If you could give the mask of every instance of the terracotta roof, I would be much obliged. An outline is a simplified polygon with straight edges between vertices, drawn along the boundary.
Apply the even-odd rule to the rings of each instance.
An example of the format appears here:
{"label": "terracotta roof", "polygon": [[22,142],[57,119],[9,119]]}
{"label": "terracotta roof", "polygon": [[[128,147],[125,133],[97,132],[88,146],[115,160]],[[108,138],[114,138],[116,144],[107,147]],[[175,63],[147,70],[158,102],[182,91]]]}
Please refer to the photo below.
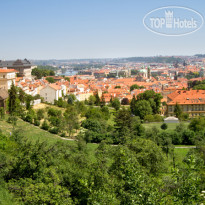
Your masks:
{"label": "terracotta roof", "polygon": [[61,88],[61,86],[54,84],[49,84],[50,87],[56,90],[60,90]]}
{"label": "terracotta roof", "polygon": [[205,104],[205,90],[192,90],[188,91],[184,90],[179,90],[172,93],[167,96],[167,97],[172,100],[166,104],[171,105],[175,105],[176,103],[181,104]]}
{"label": "terracotta roof", "polygon": [[6,73],[19,72],[14,69],[0,69],[0,73]]}

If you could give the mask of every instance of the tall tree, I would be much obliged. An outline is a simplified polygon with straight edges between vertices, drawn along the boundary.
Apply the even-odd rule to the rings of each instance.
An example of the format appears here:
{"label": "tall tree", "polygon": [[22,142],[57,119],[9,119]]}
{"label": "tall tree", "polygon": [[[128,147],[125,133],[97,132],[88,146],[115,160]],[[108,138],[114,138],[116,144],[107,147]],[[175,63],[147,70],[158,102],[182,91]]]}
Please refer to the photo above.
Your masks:
{"label": "tall tree", "polygon": [[117,110],[121,109],[120,108],[120,102],[118,98],[114,98],[114,100],[112,102],[112,107],[116,109]]}
{"label": "tall tree", "polygon": [[8,108],[10,114],[12,115],[16,112],[17,108],[17,98],[18,100],[17,95],[17,90],[12,80],[12,84],[10,89],[9,92]]}
{"label": "tall tree", "polygon": [[100,106],[102,107],[106,106],[104,105],[106,104],[104,95],[102,93],[101,101],[100,102]]}
{"label": "tall tree", "polygon": [[176,117],[180,119],[182,115],[182,110],[179,104],[177,102],[174,109],[174,115],[175,113]]}
{"label": "tall tree", "polygon": [[134,94],[130,104],[130,108],[132,113],[134,113],[135,103],[136,105],[136,98]]}
{"label": "tall tree", "polygon": [[24,103],[25,101],[25,99],[26,95],[24,91],[20,88],[19,91],[19,96],[18,97],[21,103]]}
{"label": "tall tree", "polygon": [[96,100],[95,103],[98,107],[100,104],[100,98],[98,94],[98,92],[95,96]]}
{"label": "tall tree", "polygon": [[34,98],[30,95],[26,95],[26,108],[28,111],[31,107],[31,103],[33,99]]}

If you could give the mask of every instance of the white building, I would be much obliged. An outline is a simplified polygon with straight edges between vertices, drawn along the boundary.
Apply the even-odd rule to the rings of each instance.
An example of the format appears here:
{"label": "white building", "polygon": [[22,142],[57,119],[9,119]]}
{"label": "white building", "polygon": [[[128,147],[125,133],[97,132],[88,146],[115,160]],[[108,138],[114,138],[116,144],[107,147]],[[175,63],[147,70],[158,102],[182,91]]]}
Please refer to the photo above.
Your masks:
{"label": "white building", "polygon": [[40,90],[40,96],[44,98],[44,100],[50,103],[54,103],[54,100],[57,100],[61,97],[63,97],[63,95],[66,95],[66,86],[64,85],[58,85],[54,83],[52,84],[50,84]]}
{"label": "white building", "polygon": [[15,85],[15,83],[16,75],[17,71],[13,69],[2,68],[4,69],[0,69],[0,88],[2,88],[6,90],[9,90],[12,84],[13,81],[14,85]]}

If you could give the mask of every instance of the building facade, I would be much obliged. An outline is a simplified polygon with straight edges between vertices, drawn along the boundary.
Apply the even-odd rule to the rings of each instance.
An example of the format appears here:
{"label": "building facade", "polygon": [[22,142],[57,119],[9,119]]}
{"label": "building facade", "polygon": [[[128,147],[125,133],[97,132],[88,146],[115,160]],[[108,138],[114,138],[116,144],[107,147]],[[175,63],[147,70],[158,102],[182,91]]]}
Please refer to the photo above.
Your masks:
{"label": "building facade", "polygon": [[0,69],[0,88],[7,90],[9,90],[12,84],[12,82],[15,84],[16,75],[17,71],[13,69],[7,69],[3,68],[5,69]]}
{"label": "building facade", "polygon": [[63,86],[57,85],[54,83],[55,84],[50,84],[45,87],[44,88],[40,90],[40,96],[44,98],[45,101],[53,104],[55,100],[57,100],[61,97],[63,97],[63,95],[66,95],[66,87],[62,85]]}
{"label": "building facade", "polygon": [[18,76],[21,77],[30,78],[31,80],[31,73],[32,69],[36,66],[33,66],[27,59],[21,60],[17,59],[19,60],[13,61],[0,61],[0,68],[8,67],[6,68],[10,69],[14,69],[18,71]]}
{"label": "building facade", "polygon": [[167,112],[168,116],[174,116],[174,110],[177,103],[181,108],[182,112],[185,113],[189,114],[190,117],[194,117],[202,115],[205,116],[205,90],[189,90],[191,91],[183,90],[179,90],[172,93],[167,96]]}

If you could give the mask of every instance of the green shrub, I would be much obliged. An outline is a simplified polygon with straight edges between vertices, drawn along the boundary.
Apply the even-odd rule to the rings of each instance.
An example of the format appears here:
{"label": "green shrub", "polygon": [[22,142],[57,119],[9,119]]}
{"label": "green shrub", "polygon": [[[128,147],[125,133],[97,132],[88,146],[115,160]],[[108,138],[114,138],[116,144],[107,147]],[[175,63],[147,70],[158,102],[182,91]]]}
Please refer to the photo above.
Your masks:
{"label": "green shrub", "polygon": [[34,124],[35,126],[39,126],[40,125],[40,121],[39,120],[35,118],[34,120]]}
{"label": "green shrub", "polygon": [[31,123],[33,123],[33,119],[31,115],[29,114],[25,117],[25,121]]}
{"label": "green shrub", "polygon": [[53,134],[58,134],[59,130],[59,128],[57,127],[53,127],[49,129],[49,132]]}
{"label": "green shrub", "polygon": [[49,129],[49,126],[46,120],[45,119],[41,127],[42,129],[47,130]]}
{"label": "green shrub", "polygon": [[166,130],[168,127],[169,126],[165,123],[164,122],[161,126],[161,129]]}

